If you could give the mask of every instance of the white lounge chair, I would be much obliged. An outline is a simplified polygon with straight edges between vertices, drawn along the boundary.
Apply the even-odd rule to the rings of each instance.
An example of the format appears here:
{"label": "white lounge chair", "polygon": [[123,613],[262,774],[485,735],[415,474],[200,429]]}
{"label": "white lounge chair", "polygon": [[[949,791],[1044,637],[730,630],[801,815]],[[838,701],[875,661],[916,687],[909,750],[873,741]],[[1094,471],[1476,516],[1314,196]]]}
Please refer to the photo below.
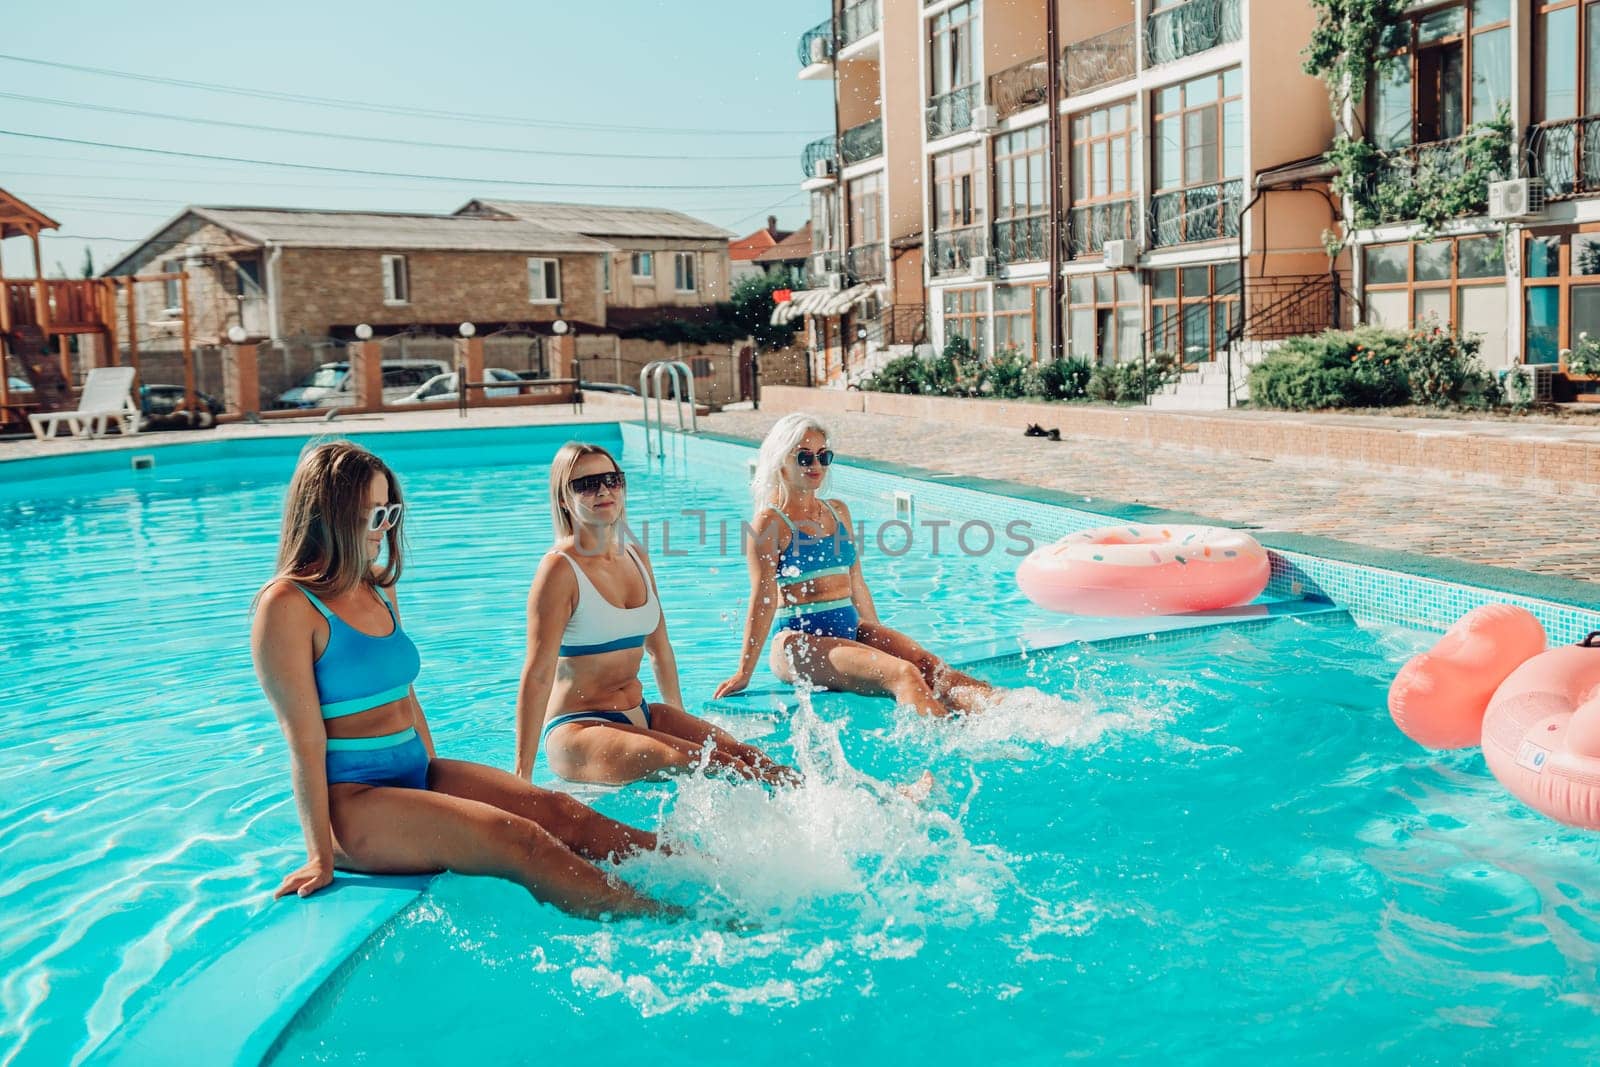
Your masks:
{"label": "white lounge chair", "polygon": [[111,422],[116,422],[124,435],[139,433],[141,418],[139,408],[131,395],[135,370],[131,367],[100,367],[91,369],[84,383],[76,411],[33,413],[28,417],[33,431],[38,440],[55,437],[58,426],[65,421],[72,435],[100,437],[106,433]]}

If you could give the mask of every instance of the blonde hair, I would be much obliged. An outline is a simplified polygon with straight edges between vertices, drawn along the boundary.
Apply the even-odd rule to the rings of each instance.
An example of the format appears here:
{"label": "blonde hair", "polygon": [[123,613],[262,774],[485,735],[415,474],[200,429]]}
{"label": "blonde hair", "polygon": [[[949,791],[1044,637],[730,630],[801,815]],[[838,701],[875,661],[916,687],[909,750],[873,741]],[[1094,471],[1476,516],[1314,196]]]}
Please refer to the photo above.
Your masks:
{"label": "blonde hair", "polygon": [[[792,413],[777,420],[764,439],[759,450],[751,486],[754,499],[754,514],[757,519],[771,505],[781,506],[786,502],[787,490],[782,478],[782,469],[788,458],[800,445],[807,433],[814,431],[822,434],[825,440],[829,437],[827,428],[813,416],[805,413]],[[823,479],[818,488],[819,494],[828,481],[831,471],[824,467]]]}
{"label": "blonde hair", "polygon": [[[603,456],[611,462],[613,469],[621,471],[620,463],[604,447],[569,440],[558,452],[552,462],[550,470],[550,491],[552,518],[556,538],[574,536],[575,524],[572,518],[573,494],[570,485],[573,471],[580,460],[589,456]],[[616,525],[618,529],[626,526],[626,498],[624,494],[620,500]]]}
{"label": "blonde hair", "polygon": [[389,484],[389,504],[403,503],[400,482],[386,463],[362,446],[346,440],[309,444],[297,464],[287,492],[274,581],[286,579],[305,587],[319,597],[338,596],[366,583],[387,588],[399,581],[403,567],[403,515],[385,534],[388,552],[385,566],[375,576],[365,549],[368,489],[374,475],[383,475]]}

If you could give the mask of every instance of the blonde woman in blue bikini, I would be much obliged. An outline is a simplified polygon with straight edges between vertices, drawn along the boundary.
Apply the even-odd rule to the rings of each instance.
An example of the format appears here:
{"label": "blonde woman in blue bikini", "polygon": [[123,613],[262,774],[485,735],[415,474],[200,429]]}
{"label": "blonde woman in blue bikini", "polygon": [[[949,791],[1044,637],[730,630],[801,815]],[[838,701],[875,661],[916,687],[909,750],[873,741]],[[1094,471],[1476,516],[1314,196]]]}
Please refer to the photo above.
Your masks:
{"label": "blonde woman in blue bikini", "polygon": [[772,644],[771,666],[780,679],[793,684],[803,681],[822,688],[871,695],[887,695],[927,716],[982,709],[997,693],[991,686],[954,668],[904,634],[881,623],[863,576],[849,511],[842,501],[822,497],[833,456],[824,427],[807,414],[790,414],[776,421],[760,448],[753,487],[756,508],[746,554],[752,586],[738,670],[715,691],[717,699],[746,688],[775,620],[781,629]]}
{"label": "blonde woman in blue bikini", "polygon": [[[573,442],[561,448],[551,465],[550,484],[556,544],[541,562],[529,592],[527,653],[517,700],[515,774],[527,780],[542,742],[551,770],[569,780],[616,785],[702,766],[778,783],[792,779],[793,771],[684,710],[676,663],[649,560],[641,547],[624,540],[626,476],[605,448]],[[648,653],[663,701],[652,703],[644,699],[638,673]]]}

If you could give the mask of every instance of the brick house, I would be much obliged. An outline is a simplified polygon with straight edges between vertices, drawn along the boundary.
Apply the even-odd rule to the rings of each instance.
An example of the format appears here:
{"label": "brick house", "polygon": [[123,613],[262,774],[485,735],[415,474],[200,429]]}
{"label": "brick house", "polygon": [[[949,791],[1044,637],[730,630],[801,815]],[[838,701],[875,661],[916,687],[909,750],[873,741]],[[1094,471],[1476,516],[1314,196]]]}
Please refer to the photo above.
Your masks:
{"label": "brick house", "polygon": [[682,213],[664,209],[600,205],[474,199],[455,212],[459,216],[513,220],[547,229],[601,240],[612,248],[602,266],[602,286],[608,306],[632,308],[704,306],[727,300],[731,292],[728,231]]}

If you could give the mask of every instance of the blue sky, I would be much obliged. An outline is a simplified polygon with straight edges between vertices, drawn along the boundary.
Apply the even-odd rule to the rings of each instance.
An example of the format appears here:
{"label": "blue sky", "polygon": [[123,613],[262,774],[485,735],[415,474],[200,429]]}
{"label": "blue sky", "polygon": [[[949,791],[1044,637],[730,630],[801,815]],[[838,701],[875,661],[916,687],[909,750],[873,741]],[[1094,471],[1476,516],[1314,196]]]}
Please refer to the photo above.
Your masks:
{"label": "blue sky", "polygon": [[[56,218],[64,235],[43,240],[46,272],[77,273],[87,245],[102,268],[189,203],[448,212],[475,196],[654,205],[675,208],[744,234],[775,213],[786,229],[803,223],[808,207],[799,190],[801,149],[833,127],[830,82],[799,82],[796,46],[802,33],[826,17],[828,0],[783,4],[762,0],[577,0],[573,2],[284,2],[259,6],[183,0],[153,6],[104,2],[10,0],[0,55],[322,99],[377,104],[401,113],[225,93],[0,58],[0,130],[168,151],[464,179],[445,181],[344,174],[183,158],[0,134],[0,185]],[[127,114],[127,110],[340,135],[314,137]],[[26,241],[4,242],[5,270],[16,276],[32,268]],[[635,154],[639,159],[582,158],[558,153]],[[493,183],[494,179],[575,184],[547,187]],[[403,144],[357,143],[349,135],[400,140]],[[18,97],[41,98],[124,112],[61,106]],[[467,150],[419,146],[418,141],[474,146]],[[601,189],[600,184],[688,188]]]}

